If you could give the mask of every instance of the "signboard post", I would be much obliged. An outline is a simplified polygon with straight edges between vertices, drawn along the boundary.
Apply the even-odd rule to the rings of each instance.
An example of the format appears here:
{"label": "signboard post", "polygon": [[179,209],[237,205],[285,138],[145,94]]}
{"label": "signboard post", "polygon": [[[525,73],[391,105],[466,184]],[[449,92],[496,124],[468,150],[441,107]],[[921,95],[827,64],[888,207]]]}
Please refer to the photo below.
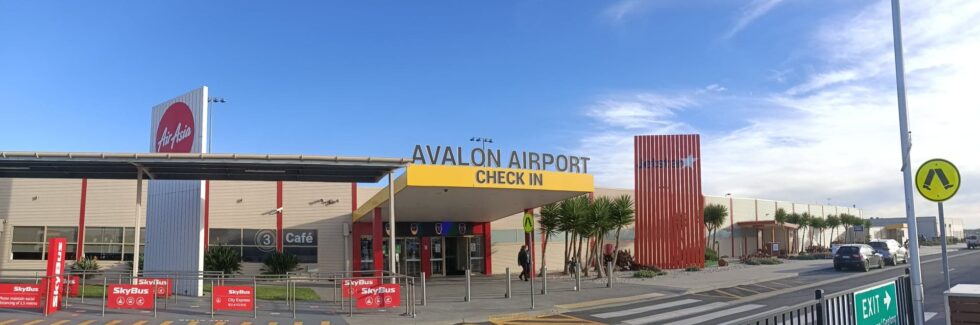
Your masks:
{"label": "signboard post", "polygon": [[[523,220],[523,227],[526,234],[533,240],[534,225],[533,215],[529,212],[525,212]],[[530,309],[534,309],[534,275],[527,277],[531,280],[529,282],[530,288]],[[530,266],[529,270],[534,270],[534,260],[533,256],[529,258]],[[529,254],[534,254],[533,241],[532,245],[529,249]],[[529,273],[533,273],[533,271],[529,271]]]}
{"label": "signboard post", "polygon": [[943,268],[947,289],[951,288],[948,261],[946,231],[946,225],[944,217],[943,202],[949,199],[955,195],[960,185],[960,176],[957,168],[950,162],[944,159],[931,159],[920,166],[916,174],[915,180],[916,186],[920,194],[925,198],[931,201],[937,202],[942,254]]}
{"label": "signboard post", "polygon": [[60,309],[61,291],[62,284],[64,280],[62,275],[64,271],[65,263],[65,255],[67,243],[65,238],[50,238],[48,241],[48,257],[45,283],[47,284],[45,291],[46,299],[44,310],[46,316]]}
{"label": "signboard post", "polygon": [[898,302],[896,298],[896,287],[893,281],[873,287],[855,292],[854,297],[855,325],[877,325],[898,324]]}

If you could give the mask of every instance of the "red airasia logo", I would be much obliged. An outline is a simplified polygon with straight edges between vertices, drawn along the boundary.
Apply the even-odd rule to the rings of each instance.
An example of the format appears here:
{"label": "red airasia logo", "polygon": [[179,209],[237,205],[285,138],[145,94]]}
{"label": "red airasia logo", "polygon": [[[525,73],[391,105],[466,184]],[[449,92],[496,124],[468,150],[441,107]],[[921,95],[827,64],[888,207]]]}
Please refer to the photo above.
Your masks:
{"label": "red airasia logo", "polygon": [[188,105],[182,102],[176,102],[168,107],[161,119],[158,125],[155,141],[155,152],[187,153],[191,152],[194,140],[194,120],[193,115]]}

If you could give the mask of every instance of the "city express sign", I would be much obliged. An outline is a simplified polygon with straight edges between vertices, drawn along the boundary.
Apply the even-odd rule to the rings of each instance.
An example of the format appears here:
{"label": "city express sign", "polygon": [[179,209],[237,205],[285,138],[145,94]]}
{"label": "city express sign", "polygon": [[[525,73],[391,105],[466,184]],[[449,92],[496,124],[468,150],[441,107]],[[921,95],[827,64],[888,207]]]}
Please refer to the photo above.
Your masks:
{"label": "city express sign", "polygon": [[466,166],[421,165],[408,165],[406,173],[407,177],[406,186],[503,189],[546,190],[559,191],[594,192],[593,177],[589,174],[546,171],[539,171],[504,168],[493,168]]}

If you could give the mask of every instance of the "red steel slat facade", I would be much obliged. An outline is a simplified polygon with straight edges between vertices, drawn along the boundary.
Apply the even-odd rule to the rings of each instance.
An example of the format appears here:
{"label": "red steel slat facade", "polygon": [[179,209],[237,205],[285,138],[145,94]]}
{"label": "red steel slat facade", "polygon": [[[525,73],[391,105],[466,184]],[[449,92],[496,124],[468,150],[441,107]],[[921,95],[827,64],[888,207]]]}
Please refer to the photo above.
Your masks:
{"label": "red steel slat facade", "polygon": [[635,207],[636,211],[635,232],[635,259],[639,264],[670,269],[704,266],[705,232],[703,221],[703,199],[701,188],[700,135],[643,135],[634,137],[635,181]]}

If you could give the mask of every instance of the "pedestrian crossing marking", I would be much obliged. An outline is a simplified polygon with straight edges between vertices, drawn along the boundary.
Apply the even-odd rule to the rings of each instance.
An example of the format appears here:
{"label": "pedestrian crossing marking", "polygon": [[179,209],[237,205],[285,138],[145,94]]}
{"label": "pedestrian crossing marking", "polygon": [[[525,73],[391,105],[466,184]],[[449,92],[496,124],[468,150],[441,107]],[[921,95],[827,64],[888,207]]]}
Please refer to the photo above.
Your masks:
{"label": "pedestrian crossing marking", "polygon": [[292,324],[294,325],[303,325],[303,322],[301,321],[297,321]]}
{"label": "pedestrian crossing marking", "polygon": [[667,324],[668,325],[691,325],[703,323],[718,318],[736,314],[764,307],[764,305],[750,304],[740,306],[724,310],[678,321]]}
{"label": "pedestrian crossing marking", "polygon": [[43,322],[43,319],[38,319],[40,320],[29,321],[31,322],[24,323],[21,325],[30,325],[37,324]]}
{"label": "pedestrian crossing marking", "polygon": [[197,321],[191,320],[193,321],[189,321],[187,325],[197,325],[198,323]]}
{"label": "pedestrian crossing marking", "polygon": [[728,305],[728,303],[717,302],[694,307],[677,310],[665,313],[652,315],[650,316],[626,320],[623,323],[634,325],[646,324],[653,323],[675,318],[717,309]]}
{"label": "pedestrian crossing marking", "polygon": [[107,325],[116,325],[121,323],[121,321],[119,320],[113,320],[106,324]]}
{"label": "pedestrian crossing marking", "polygon": [[165,321],[160,324],[161,325],[169,325],[173,322],[171,321]]}
{"label": "pedestrian crossing marking", "polygon": [[140,320],[142,321],[139,321],[135,323],[132,324],[134,325],[142,325],[148,322],[144,320]]}
{"label": "pedestrian crossing marking", "polygon": [[0,325],[6,325],[11,324],[19,320],[17,319],[12,319],[10,320],[0,321]]}
{"label": "pedestrian crossing marking", "polygon": [[602,324],[595,322],[571,316],[559,314],[553,315],[519,318],[504,320],[492,320],[491,323],[498,325],[512,325],[535,324],[585,324],[589,325],[598,324]]}
{"label": "pedestrian crossing marking", "polygon": [[[95,320],[88,320],[78,324],[79,325],[87,325],[91,324],[95,322]],[[166,325],[169,323],[165,322],[164,324],[160,324],[162,325]]]}
{"label": "pedestrian crossing marking", "polygon": [[49,325],[59,325],[64,324],[69,322],[69,320],[62,320],[55,322]]}
{"label": "pedestrian crossing marking", "polygon": [[251,325],[251,322],[245,321],[246,322],[242,322],[241,325]]}
{"label": "pedestrian crossing marking", "polygon": [[699,302],[701,300],[691,299],[685,299],[683,300],[679,300],[648,306],[624,310],[620,311],[610,312],[592,315],[593,317],[602,318],[613,318],[626,316],[640,313],[662,309],[694,303]]}

